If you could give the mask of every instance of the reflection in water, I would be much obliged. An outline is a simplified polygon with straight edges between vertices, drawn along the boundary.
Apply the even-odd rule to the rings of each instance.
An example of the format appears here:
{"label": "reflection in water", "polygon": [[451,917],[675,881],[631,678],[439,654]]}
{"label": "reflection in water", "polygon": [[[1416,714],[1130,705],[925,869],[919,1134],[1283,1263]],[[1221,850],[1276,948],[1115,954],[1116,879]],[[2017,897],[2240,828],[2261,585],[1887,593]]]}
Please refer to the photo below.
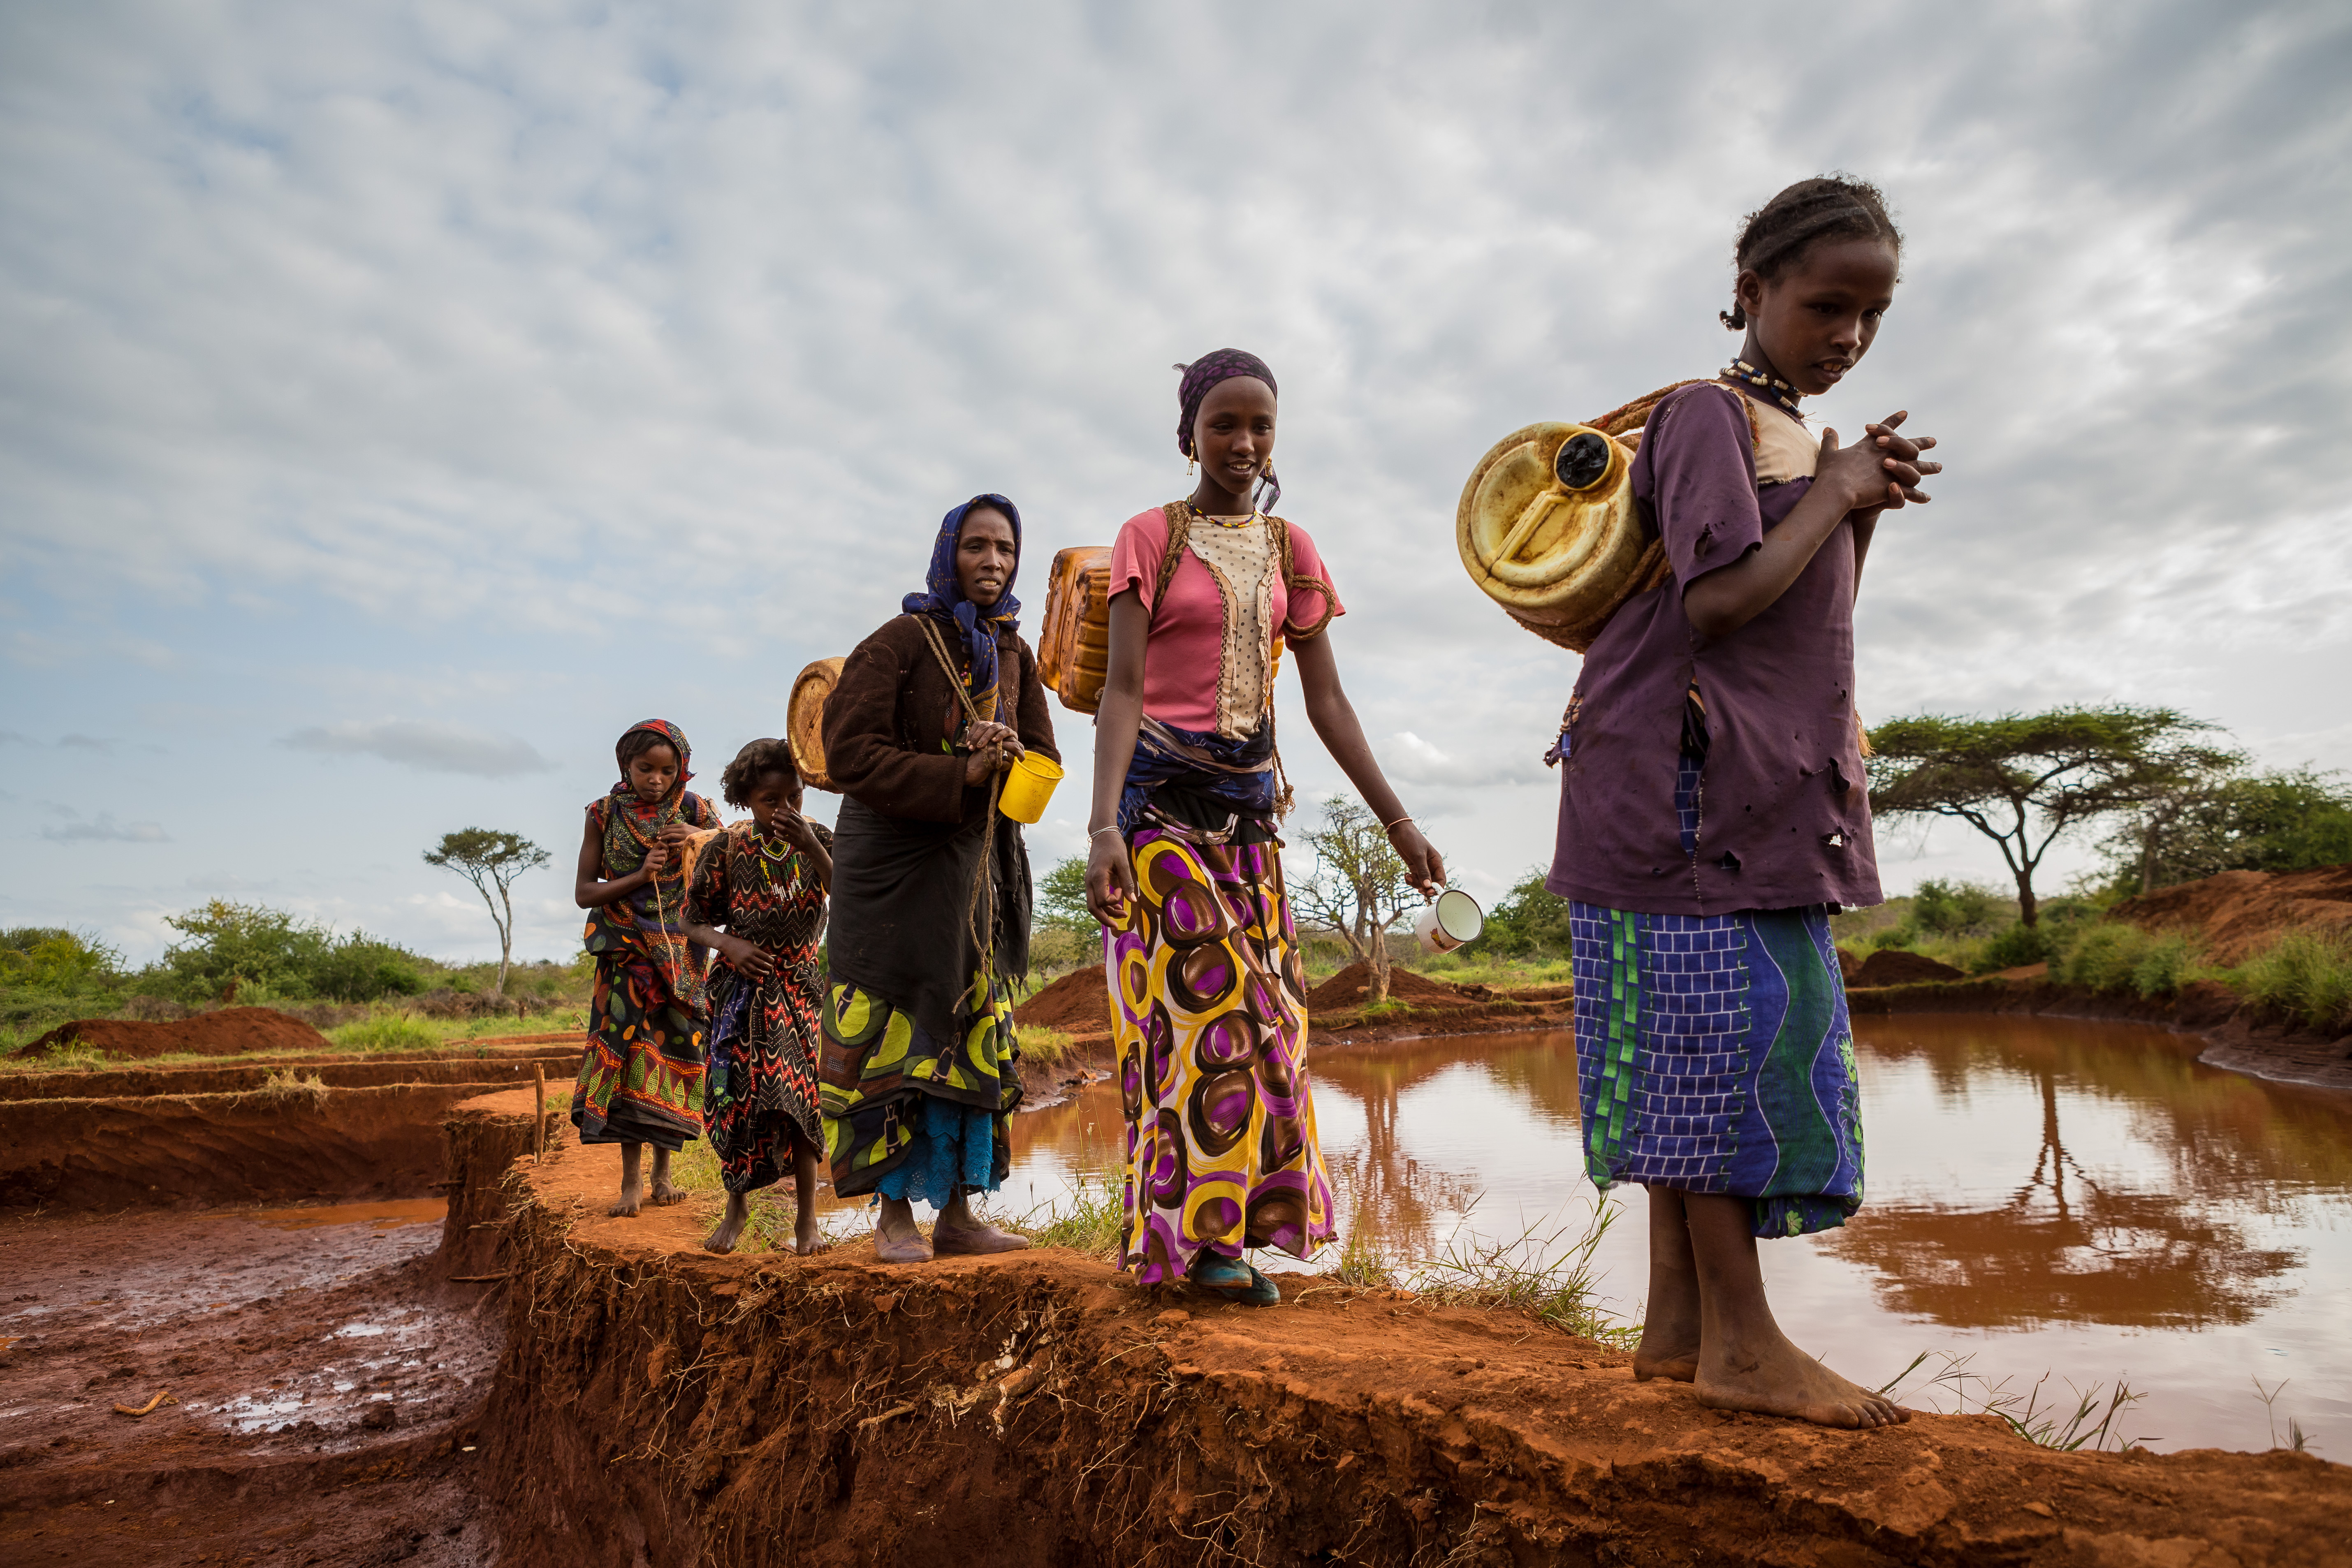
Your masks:
{"label": "reflection in water", "polygon": [[2168,1192],[2131,1190],[2102,1184],[2068,1152],[2062,1134],[2056,1074],[2045,1066],[2035,1072],[2042,1105],[2040,1148],[2030,1177],[2000,1207],[1985,1209],[1897,1202],[1869,1207],[1819,1244],[1831,1254],[1875,1268],[1880,1299],[1892,1309],[1961,1327],[2010,1327],[2063,1321],[2188,1328],[2249,1321],[2275,1298],[2265,1287],[2302,1260],[2299,1250],[2254,1247],[2242,1227]]}
{"label": "reflection in water", "polygon": [[[1855,1039],[1869,1154],[1867,1203],[1847,1227],[1767,1247],[1767,1267],[1785,1328],[1846,1372],[1880,1383],[1921,1351],[1977,1341],[1979,1368],[2105,1380],[2127,1372],[2174,1447],[2210,1442],[2261,1447],[2266,1433],[2250,1380],[2292,1380],[2279,1407],[2340,1445],[2352,1440],[2352,1352],[2340,1326],[2352,1319],[2352,1098],[2202,1068],[2192,1039],[2138,1026],[1996,1016],[1859,1019]],[[1556,1033],[1443,1038],[1318,1053],[1314,1062],[1317,1116],[1348,1227],[1394,1258],[1429,1258],[1462,1231],[1507,1239],[1533,1223],[1579,1225],[1594,1192],[1583,1178],[1572,1037]],[[1116,1092],[1107,1082],[1013,1122],[1015,1168],[999,1205],[1013,1212],[1058,1200],[1078,1177],[1118,1179],[1121,1132]],[[1643,1278],[1640,1192],[1618,1188],[1630,1211],[1600,1254],[1612,1310],[1635,1317]]]}

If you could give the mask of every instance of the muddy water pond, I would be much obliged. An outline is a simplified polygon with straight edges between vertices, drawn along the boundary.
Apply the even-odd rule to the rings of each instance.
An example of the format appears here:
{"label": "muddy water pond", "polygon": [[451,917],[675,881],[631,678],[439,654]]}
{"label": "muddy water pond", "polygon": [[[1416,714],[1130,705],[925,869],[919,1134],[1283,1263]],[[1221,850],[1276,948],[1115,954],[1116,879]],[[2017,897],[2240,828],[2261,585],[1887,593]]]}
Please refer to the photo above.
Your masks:
{"label": "muddy water pond", "polygon": [[[1934,1409],[1975,1408],[1992,1387],[2074,1409],[2076,1392],[2111,1391],[2119,1377],[2143,1398],[2118,1416],[2116,1430],[2157,1448],[2266,1448],[2295,1418],[2326,1458],[2352,1459],[2352,1098],[2200,1066],[2193,1038],[2135,1026],[2025,1017],[1919,1016],[1856,1020],[1869,1182],[1865,1207],[1842,1230],[1762,1245],[1774,1302],[1790,1336],[1851,1377],[1879,1385],[1927,1351],[1935,1354],[1903,1387],[1913,1404]],[[1318,1123],[1341,1195],[1339,1218],[1396,1258],[1428,1258],[1478,1239],[1582,1231],[1596,1195],[1581,1173],[1574,1041],[1562,1032],[1433,1038],[1319,1052],[1313,1061]],[[1061,1202],[1079,1179],[1117,1178],[1120,1111],[1108,1081],[1014,1121],[1015,1163],[998,1206],[1013,1211]],[[1616,1188],[1622,1209],[1596,1254],[1604,1308],[1638,1321],[1644,1289],[1643,1194]]]}

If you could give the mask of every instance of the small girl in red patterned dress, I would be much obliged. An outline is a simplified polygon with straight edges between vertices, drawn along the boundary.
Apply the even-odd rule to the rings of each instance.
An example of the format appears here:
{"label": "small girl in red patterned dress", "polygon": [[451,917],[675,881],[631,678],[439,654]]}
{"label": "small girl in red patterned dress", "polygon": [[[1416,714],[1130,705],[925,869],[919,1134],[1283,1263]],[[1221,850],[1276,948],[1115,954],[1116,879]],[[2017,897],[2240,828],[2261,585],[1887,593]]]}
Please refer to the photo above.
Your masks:
{"label": "small girl in red patterned dress", "polygon": [[719,955],[709,983],[711,1023],[705,1099],[708,1134],[720,1163],[729,1201],[724,1217],[703,1245],[715,1253],[731,1252],[749,1219],[749,1194],[780,1181],[789,1156],[798,1199],[794,1250],[803,1257],[824,1249],[814,1210],[817,1156],[823,1145],[816,1066],[824,991],[817,959],[833,870],[830,830],[802,816],[803,788],[790,748],[779,739],[760,739],[747,744],[721,775],[724,799],[753,816],[723,830],[699,851],[688,896],[686,931]]}

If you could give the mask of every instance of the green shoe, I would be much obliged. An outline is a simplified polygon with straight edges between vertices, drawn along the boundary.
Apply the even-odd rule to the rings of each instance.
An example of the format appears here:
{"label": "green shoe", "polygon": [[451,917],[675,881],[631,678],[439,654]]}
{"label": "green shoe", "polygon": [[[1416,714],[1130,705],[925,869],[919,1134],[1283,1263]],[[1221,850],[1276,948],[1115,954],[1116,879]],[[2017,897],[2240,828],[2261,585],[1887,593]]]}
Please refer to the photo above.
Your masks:
{"label": "green shoe", "polygon": [[1239,1303],[1257,1307],[1281,1305],[1282,1299],[1278,1287],[1270,1278],[1253,1266],[1248,1266],[1249,1288],[1231,1298]]}
{"label": "green shoe", "polygon": [[1189,1277],[1192,1283],[1201,1289],[1230,1296],[1234,1292],[1254,1289],[1257,1277],[1255,1270],[1241,1261],[1225,1258],[1218,1254],[1203,1252],[1197,1258]]}

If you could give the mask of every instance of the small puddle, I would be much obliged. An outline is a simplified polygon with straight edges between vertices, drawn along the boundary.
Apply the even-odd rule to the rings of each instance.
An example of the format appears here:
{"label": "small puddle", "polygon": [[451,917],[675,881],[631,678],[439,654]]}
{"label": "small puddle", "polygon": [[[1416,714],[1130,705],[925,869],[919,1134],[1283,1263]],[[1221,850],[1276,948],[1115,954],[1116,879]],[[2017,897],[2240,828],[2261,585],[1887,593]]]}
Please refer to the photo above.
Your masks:
{"label": "small puddle", "polygon": [[282,1230],[299,1230],[364,1223],[379,1232],[418,1224],[441,1224],[446,1218],[448,1205],[445,1199],[414,1199],[360,1204],[289,1207],[255,1211],[244,1216],[258,1224]]}

